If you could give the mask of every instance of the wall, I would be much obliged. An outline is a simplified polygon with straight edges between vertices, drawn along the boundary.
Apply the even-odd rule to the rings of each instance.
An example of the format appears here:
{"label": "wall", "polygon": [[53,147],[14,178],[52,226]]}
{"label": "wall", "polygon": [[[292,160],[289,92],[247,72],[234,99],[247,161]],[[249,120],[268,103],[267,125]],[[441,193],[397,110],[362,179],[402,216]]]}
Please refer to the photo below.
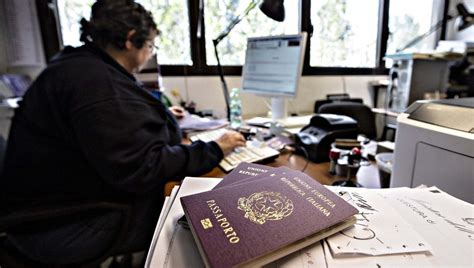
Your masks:
{"label": "wall", "polygon": [[7,69],[7,65],[6,40],[7,36],[6,35],[5,23],[4,18],[5,20],[5,14],[6,10],[0,4],[0,73],[5,73]]}
{"label": "wall", "polygon": [[[345,83],[347,92],[353,97],[358,97],[363,98],[365,103],[372,105],[370,94],[367,82],[384,78],[384,76],[304,76],[300,82],[299,93],[297,99],[288,101],[288,111],[294,113],[308,113],[313,111],[313,107],[315,99],[324,99],[326,94],[343,93]],[[197,105],[197,110],[207,109],[211,109],[215,110],[216,115],[221,117],[225,115],[225,105],[220,82],[218,76],[182,77],[170,77],[168,76],[164,78],[164,84],[168,92],[172,89],[178,89],[183,97],[187,101],[194,101]],[[7,64],[7,52],[6,43],[8,37],[3,22],[0,26],[0,73],[13,72],[29,74],[32,78],[36,76],[43,67],[34,67],[22,66],[15,68]],[[250,116],[257,115],[266,115],[270,99],[242,93],[242,97],[244,115]],[[229,88],[236,87],[240,87],[241,77],[237,76],[228,76],[226,78]],[[143,74],[138,76],[144,80],[156,80],[156,74]],[[16,5],[11,5],[13,0],[6,0],[3,4],[7,5],[10,9]],[[38,39],[37,46],[42,46],[41,39]],[[6,8],[0,10],[0,14],[6,10]],[[36,27],[34,31],[40,31]],[[4,16],[0,16],[1,21]]]}
{"label": "wall", "polygon": [[[351,97],[362,98],[367,105],[372,106],[372,98],[368,82],[387,78],[384,76],[303,76],[300,81],[299,90],[297,98],[293,100],[288,100],[288,112],[302,114],[312,113],[315,99],[326,99],[326,94],[343,93],[345,83],[346,91]],[[222,92],[221,84],[218,76],[184,77],[163,77],[166,95],[171,96],[170,91],[174,89],[178,90],[185,101],[194,101],[197,105],[197,110],[209,109],[213,109],[215,114],[220,117],[225,116],[225,104]],[[270,99],[250,94],[242,93],[241,96],[244,116],[249,117],[259,115],[266,115]],[[226,81],[229,88],[236,87],[240,88],[241,84],[241,76],[227,76]],[[143,74],[138,77],[144,80],[151,80],[155,79],[155,74]],[[177,99],[172,97],[173,102],[178,103]]]}
{"label": "wall", "polygon": [[16,73],[25,74],[34,79],[46,65],[40,30],[35,1],[27,0],[0,0],[0,73]]}

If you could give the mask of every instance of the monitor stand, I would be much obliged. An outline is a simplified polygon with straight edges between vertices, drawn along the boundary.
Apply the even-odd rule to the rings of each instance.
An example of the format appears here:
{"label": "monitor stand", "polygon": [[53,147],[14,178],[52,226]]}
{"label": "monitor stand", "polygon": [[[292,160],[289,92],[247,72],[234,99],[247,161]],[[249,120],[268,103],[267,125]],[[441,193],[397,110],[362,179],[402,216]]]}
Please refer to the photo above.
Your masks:
{"label": "monitor stand", "polygon": [[271,102],[271,119],[266,117],[255,117],[250,119],[246,121],[247,124],[255,126],[270,127],[272,122],[276,122],[285,128],[300,128],[306,125],[308,125],[311,119],[312,115],[298,116],[288,116],[287,111],[287,99],[283,97],[272,97]]}
{"label": "monitor stand", "polygon": [[272,117],[272,121],[277,121],[283,119],[287,117],[287,105],[286,98],[282,97],[272,97],[271,100],[271,107]]}
{"label": "monitor stand", "polygon": [[272,122],[277,122],[285,128],[299,128],[304,126],[308,124],[312,116],[288,116],[287,109],[287,99],[283,97],[272,97],[271,102],[272,100]]}

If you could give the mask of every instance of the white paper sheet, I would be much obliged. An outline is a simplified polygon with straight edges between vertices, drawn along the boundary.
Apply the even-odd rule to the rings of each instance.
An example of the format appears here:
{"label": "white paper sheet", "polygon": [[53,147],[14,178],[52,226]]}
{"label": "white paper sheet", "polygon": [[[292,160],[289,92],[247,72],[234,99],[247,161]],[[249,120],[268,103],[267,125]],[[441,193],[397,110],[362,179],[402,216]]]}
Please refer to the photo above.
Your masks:
{"label": "white paper sheet", "polygon": [[[172,190],[170,194],[170,196],[165,197],[165,198],[156,227],[155,229],[153,238],[148,251],[148,255],[146,256],[152,256],[155,249],[158,237],[164,224],[166,218],[175,199],[180,186],[179,185],[175,185]],[[151,257],[146,259],[145,267],[149,267],[150,265],[149,261],[151,261]]]}
{"label": "white paper sheet", "polygon": [[427,255],[431,265],[439,267],[474,267],[474,205],[463,201],[448,194],[435,187],[423,189],[413,189],[410,191],[406,191],[396,188],[385,195],[390,198],[394,208],[410,223],[414,230],[424,237],[430,243],[433,248],[433,255]]}
{"label": "white paper sheet", "polygon": [[[474,231],[473,227],[474,211],[474,206],[461,200],[455,198],[441,191],[435,187],[420,189],[399,188],[389,189],[362,189],[360,190],[376,193],[384,197],[386,202],[420,235],[432,246],[432,254],[423,252],[377,256],[366,256],[356,255],[340,257],[334,256],[326,242],[323,246],[319,243],[277,261],[276,267],[314,267],[308,265],[307,253],[310,252],[315,258],[313,263],[321,264],[317,267],[369,267],[373,268],[384,267],[474,267]],[[335,187],[327,187],[335,191],[345,190],[352,191],[358,191],[353,188]],[[402,243],[405,239],[400,239]],[[306,265],[301,266],[302,262]]]}
{"label": "white paper sheet", "polygon": [[[274,262],[265,267],[324,267],[328,268],[335,267],[446,267],[474,267],[474,232],[473,228],[474,206],[448,195],[435,187],[423,189],[397,188],[393,189],[361,189],[381,196],[385,202],[403,218],[433,249],[431,254],[424,252],[375,256],[347,255],[343,257],[333,256],[327,243],[317,243]],[[155,235],[157,241],[152,254],[148,255],[146,267],[204,267],[193,238],[191,232],[175,223],[184,214],[179,201],[180,196],[191,194],[211,189],[221,180],[215,179],[194,178],[184,182],[173,203],[160,233]],[[346,190],[359,191],[352,188],[338,187],[335,191]],[[399,241],[404,242],[405,238]]]}
{"label": "white paper sheet", "polygon": [[318,242],[315,244],[307,247],[294,253],[265,266],[265,268],[289,268],[293,267],[304,268],[314,268],[327,267],[326,258],[325,259],[323,248],[321,242]]}
{"label": "white paper sheet", "polygon": [[145,267],[204,267],[200,255],[190,231],[177,224],[178,219],[185,215],[180,202],[180,197],[206,191],[211,189],[221,181],[221,179],[213,178],[198,178],[186,177],[183,181],[173,201],[160,231],[155,232],[153,240],[156,240],[156,243],[152,244],[150,252],[147,257]]}
{"label": "white paper sheet", "polygon": [[354,226],[340,233],[342,235],[333,236],[327,239],[329,245],[333,254],[337,256],[346,254],[381,255],[417,252],[432,251],[431,247],[423,237],[416,232],[392,206],[385,196],[379,191],[370,190],[363,188],[354,188],[339,190],[332,188],[338,194],[358,209],[357,222]]}
{"label": "white paper sheet", "polygon": [[173,203],[174,202],[177,195],[178,191],[180,187],[179,185],[175,185],[172,189],[172,190],[169,197],[166,197],[168,200],[163,206],[159,219],[157,223],[157,227],[158,229],[154,232],[160,233],[165,221],[166,217],[167,217]]}

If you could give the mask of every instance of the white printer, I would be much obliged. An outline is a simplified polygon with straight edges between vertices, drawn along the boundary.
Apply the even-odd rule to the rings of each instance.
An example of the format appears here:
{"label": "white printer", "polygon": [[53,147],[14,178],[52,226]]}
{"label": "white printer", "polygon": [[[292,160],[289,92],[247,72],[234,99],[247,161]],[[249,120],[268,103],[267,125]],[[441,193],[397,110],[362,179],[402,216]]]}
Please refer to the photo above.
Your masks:
{"label": "white printer", "polygon": [[430,186],[434,185],[454,196],[470,203],[474,203],[474,98],[464,98],[439,101],[418,101],[413,104],[403,113],[398,116],[397,131],[395,145],[393,169],[391,177],[390,187],[399,187],[403,186],[414,187],[423,184]]}

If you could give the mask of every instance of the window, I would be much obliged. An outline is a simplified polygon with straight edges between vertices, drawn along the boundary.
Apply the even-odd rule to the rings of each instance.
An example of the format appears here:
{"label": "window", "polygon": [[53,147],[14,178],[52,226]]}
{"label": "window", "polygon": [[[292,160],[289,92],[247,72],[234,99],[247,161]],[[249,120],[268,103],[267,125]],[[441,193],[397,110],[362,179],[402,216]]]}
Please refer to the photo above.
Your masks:
{"label": "window", "polygon": [[[297,33],[300,29],[313,34],[308,39],[303,75],[373,74],[387,73],[388,66],[383,58],[386,53],[393,53],[404,46],[412,39],[426,32],[446,15],[446,0],[306,0],[284,0],[286,17],[284,22],[277,22],[267,17],[259,10],[258,5],[247,14],[218,45],[218,51],[225,75],[240,75],[243,62],[247,37],[288,34]],[[212,40],[218,37],[235,18],[243,13],[253,0],[136,0],[152,12],[162,35],[155,40],[159,48],[158,59],[163,75],[217,75],[216,60]],[[79,21],[82,17],[89,18],[90,7],[96,0],[56,0],[58,7],[64,45],[79,46]],[[440,32],[432,34],[413,48],[417,49],[433,48]],[[199,28],[201,36],[197,34]]]}
{"label": "window", "polygon": [[156,24],[161,32],[161,34],[155,41],[159,49],[157,52],[158,62],[162,65],[192,65],[193,63],[191,57],[191,46],[189,38],[190,33],[189,12],[186,0],[169,0],[165,1],[147,0],[136,0],[140,3],[147,9],[151,11]]}
{"label": "window", "polygon": [[[160,64],[165,65],[192,65],[189,36],[189,28],[188,11],[186,1],[180,0],[155,1],[151,0],[138,0],[144,7],[152,12],[156,23],[163,34],[155,40],[159,48],[157,53]],[[61,27],[61,31],[64,45],[79,46],[82,44],[79,40],[80,34],[80,26],[79,22],[81,18],[90,19],[90,9],[95,0],[86,1],[82,0],[57,0]]]}
{"label": "window", "polygon": [[[389,38],[387,44],[387,54],[394,53],[408,44],[412,40],[418,36],[427,32],[437,21],[441,19],[441,6],[435,4],[433,0],[419,0],[415,1],[405,0],[390,1],[389,26]],[[433,49],[436,43],[436,34],[432,33],[424,42],[420,42],[412,47],[412,49],[421,50]]]}
{"label": "window", "polygon": [[[243,65],[245,58],[245,50],[248,37],[288,34],[294,34],[298,33],[298,24],[300,16],[298,14],[298,5],[294,5],[296,1],[285,1],[285,22],[277,22],[268,17],[259,10],[258,6],[253,9],[243,19],[218,45],[218,51],[220,60],[222,65]],[[226,28],[231,22],[235,18],[243,13],[245,9],[252,1],[248,0],[233,1],[223,0],[216,0],[212,1],[205,1],[205,8],[204,12],[205,24],[206,48],[206,65],[217,65],[217,61],[215,57],[214,48],[212,40],[218,37]]]}
{"label": "window", "polygon": [[378,25],[378,19],[379,0],[365,0],[362,4],[360,0],[326,0],[324,1],[311,1],[311,19],[314,29],[313,35],[311,39],[310,54],[310,66],[315,67],[367,67],[372,68],[376,67],[376,56]]}
{"label": "window", "polygon": [[82,0],[57,0],[59,19],[61,27],[62,40],[64,46],[79,46],[82,44],[79,39],[80,37],[80,25],[79,21],[84,18],[88,19],[90,17],[91,7],[95,1],[91,0],[86,1]]}

